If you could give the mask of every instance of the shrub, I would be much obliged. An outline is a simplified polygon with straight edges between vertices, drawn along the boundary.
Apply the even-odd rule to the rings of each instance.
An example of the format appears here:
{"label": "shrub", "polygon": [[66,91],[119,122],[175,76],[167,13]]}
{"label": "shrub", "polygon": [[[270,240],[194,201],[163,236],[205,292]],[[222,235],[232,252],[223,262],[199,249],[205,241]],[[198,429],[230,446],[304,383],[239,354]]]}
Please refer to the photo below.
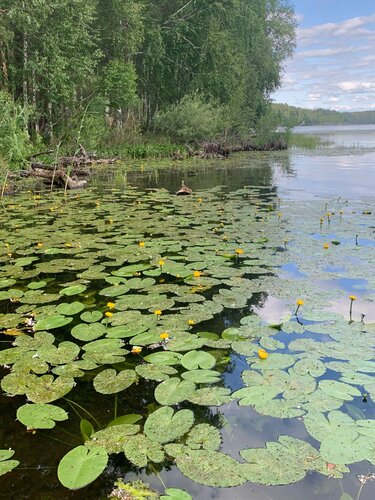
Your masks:
{"label": "shrub", "polygon": [[27,127],[29,115],[29,110],[14,102],[11,96],[4,91],[0,91],[0,109],[2,110],[0,116],[0,157],[12,166],[24,162],[26,158],[31,152],[31,145],[29,135],[27,131]]}
{"label": "shrub", "polygon": [[224,125],[224,108],[217,104],[206,100],[200,95],[195,93],[186,95],[176,104],[163,111],[158,112],[155,116],[154,121],[154,126],[156,130],[165,134],[175,140],[185,142],[194,142],[212,139],[223,131]]}

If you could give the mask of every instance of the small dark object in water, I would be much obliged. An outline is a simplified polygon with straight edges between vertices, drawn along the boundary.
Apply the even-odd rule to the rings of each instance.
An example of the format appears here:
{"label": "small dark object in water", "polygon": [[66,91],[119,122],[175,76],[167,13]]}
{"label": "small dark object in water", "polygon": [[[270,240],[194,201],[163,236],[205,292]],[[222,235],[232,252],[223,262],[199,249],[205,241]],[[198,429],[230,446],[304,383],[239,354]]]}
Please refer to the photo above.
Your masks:
{"label": "small dark object in water", "polygon": [[193,170],[189,170],[187,173],[188,176],[190,177],[197,176],[198,174],[198,172]]}
{"label": "small dark object in water", "polygon": [[368,395],[367,394],[363,394],[363,398],[362,401],[363,403],[367,403],[367,399]]}
{"label": "small dark object in water", "polygon": [[192,190],[184,184],[184,181],[182,181],[182,185],[180,189],[176,192],[176,195],[180,196],[187,195],[192,195]]}

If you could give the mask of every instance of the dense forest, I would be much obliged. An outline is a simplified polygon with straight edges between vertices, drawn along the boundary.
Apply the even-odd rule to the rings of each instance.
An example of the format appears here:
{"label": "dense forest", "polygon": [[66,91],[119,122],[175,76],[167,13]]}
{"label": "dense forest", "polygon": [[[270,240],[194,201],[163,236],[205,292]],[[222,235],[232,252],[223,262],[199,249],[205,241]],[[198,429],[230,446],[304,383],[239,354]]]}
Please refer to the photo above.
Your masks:
{"label": "dense forest", "polygon": [[290,106],[286,104],[273,104],[272,109],[276,121],[279,126],[290,127],[301,125],[334,125],[357,124],[375,124],[375,111],[347,112],[342,112],[320,108],[311,110],[303,108]]}
{"label": "dense forest", "polygon": [[67,145],[82,143],[88,148],[110,147],[157,136],[178,143],[221,137],[246,135],[255,129],[265,130],[271,94],[279,85],[283,62],[293,51],[295,40],[295,19],[293,9],[288,0],[9,0],[3,0],[0,12],[0,153],[3,163],[19,161],[36,145],[48,143]]}

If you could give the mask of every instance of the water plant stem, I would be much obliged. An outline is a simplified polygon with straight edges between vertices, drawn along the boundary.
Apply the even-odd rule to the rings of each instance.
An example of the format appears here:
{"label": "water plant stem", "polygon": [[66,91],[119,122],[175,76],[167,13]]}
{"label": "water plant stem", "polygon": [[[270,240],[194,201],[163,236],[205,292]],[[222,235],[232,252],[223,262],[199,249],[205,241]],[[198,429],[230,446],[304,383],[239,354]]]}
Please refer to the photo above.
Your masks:
{"label": "water plant stem", "polygon": [[75,405],[83,411],[88,415],[89,415],[92,420],[97,424],[99,428],[103,428],[102,427],[95,417],[87,410],[83,407],[77,403],[73,401],[66,398],[64,398],[66,401],[72,405]]}
{"label": "water plant stem", "polygon": [[118,418],[117,417],[118,403],[118,395],[116,392],[115,396],[114,413],[114,419]]}
{"label": "water plant stem", "polygon": [[152,464],[150,464],[150,466],[153,471],[156,475],[160,481],[164,488],[165,489],[167,489],[167,487],[157,470],[156,470]]}
{"label": "water plant stem", "polygon": [[8,177],[9,173],[8,169],[6,172],[2,186],[1,194],[0,198],[2,199],[4,195],[5,190]]}
{"label": "water plant stem", "polygon": [[356,498],[356,500],[359,500],[360,497],[364,486],[365,484],[366,483],[362,483],[358,491]]}

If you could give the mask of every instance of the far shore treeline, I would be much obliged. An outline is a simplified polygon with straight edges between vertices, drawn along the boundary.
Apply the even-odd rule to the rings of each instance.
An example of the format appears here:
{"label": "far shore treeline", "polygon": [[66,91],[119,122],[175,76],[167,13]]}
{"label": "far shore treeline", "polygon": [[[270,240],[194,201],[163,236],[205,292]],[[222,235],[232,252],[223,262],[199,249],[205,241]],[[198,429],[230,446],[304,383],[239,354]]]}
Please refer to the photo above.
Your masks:
{"label": "far shore treeline", "polygon": [[90,150],[118,152],[132,144],[150,143],[168,150],[166,145],[192,143],[205,140],[242,140],[256,132],[259,138],[274,127],[269,113],[271,93],[279,86],[284,62],[292,54],[295,43],[295,18],[292,4],[284,0],[2,0],[0,12],[0,165],[7,167],[20,165],[29,154],[51,144],[72,151],[80,143]]}
{"label": "far shore treeline", "polygon": [[273,104],[272,107],[273,113],[275,120],[279,126],[288,127],[316,125],[350,125],[375,124],[375,110],[351,112],[345,112],[319,108],[317,109],[309,109],[291,106],[286,104]]}

